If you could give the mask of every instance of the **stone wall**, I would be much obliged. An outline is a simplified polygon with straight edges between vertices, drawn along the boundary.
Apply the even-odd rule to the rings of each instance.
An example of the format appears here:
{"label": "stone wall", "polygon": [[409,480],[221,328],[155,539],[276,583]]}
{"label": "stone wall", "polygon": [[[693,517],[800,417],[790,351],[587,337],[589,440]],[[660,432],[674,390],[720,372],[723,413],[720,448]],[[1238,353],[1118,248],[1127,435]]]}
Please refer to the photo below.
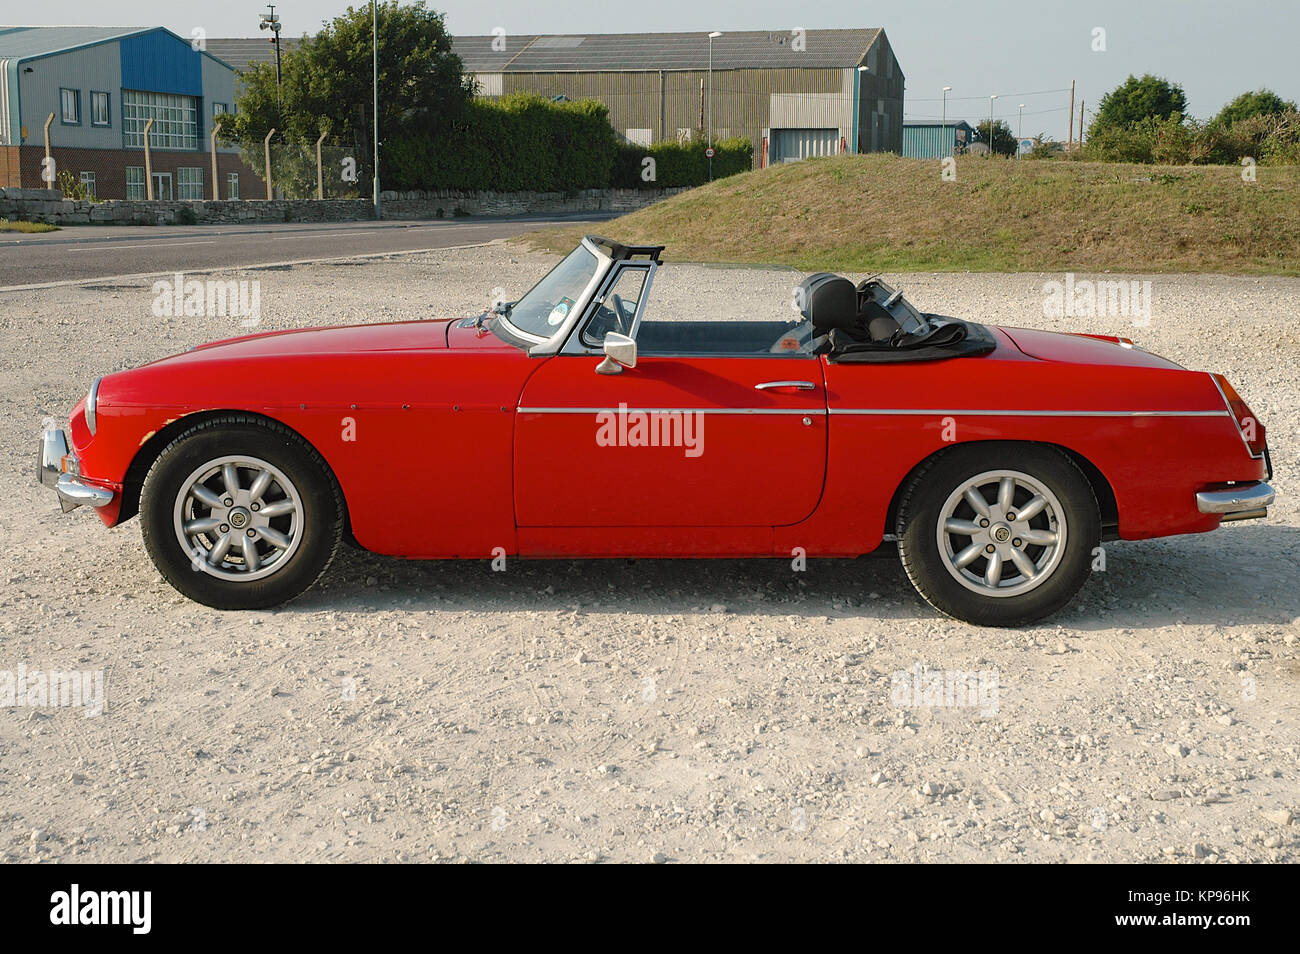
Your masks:
{"label": "stone wall", "polygon": [[[0,218],[45,222],[58,225],[94,224],[143,225],[231,223],[322,222],[373,220],[373,206],[369,199],[283,200],[193,200],[187,201],[107,200],[99,202],[65,199],[59,190],[16,188],[1,188],[0,193]],[[381,192],[382,219],[404,220],[446,218],[461,216],[506,216],[595,212],[630,212],[684,190],[682,188],[650,190],[620,189],[584,190],[572,193],[517,192],[505,193],[444,190],[433,192]]]}
{"label": "stone wall", "polygon": [[395,192],[381,192],[381,214],[384,219],[428,219],[461,215],[480,216],[511,216],[533,214],[551,214],[605,211],[622,213],[636,210],[684,190],[684,187],[652,190],[624,189],[589,189],[571,193],[549,192],[500,192],[451,190]]}

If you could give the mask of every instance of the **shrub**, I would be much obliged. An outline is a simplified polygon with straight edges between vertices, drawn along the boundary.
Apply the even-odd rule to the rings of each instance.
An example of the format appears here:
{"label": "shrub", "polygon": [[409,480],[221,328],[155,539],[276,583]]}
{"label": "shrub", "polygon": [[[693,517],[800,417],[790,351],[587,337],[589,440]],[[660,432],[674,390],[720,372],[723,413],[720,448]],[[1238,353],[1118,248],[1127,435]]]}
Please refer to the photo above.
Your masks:
{"label": "shrub", "polygon": [[[614,167],[612,183],[614,187],[650,189],[701,185],[709,181],[709,160],[705,153],[707,146],[704,141],[687,142],[664,141],[647,147],[628,143],[620,144]],[[753,146],[749,139],[739,137],[715,141],[715,154],[712,161],[712,175],[715,180],[751,170],[753,161]],[[654,160],[654,179],[648,181],[643,178],[644,160],[648,157]]]}
{"label": "shrub", "polygon": [[570,191],[608,186],[618,147],[605,105],[593,100],[554,102],[532,93],[515,93],[496,101],[474,100],[452,124],[449,134],[417,133],[392,140],[385,146],[385,186],[397,189],[452,189],[506,191]]}
{"label": "shrub", "polygon": [[1258,114],[1227,124],[1217,119],[1205,122],[1175,117],[1166,119],[1150,118],[1131,124],[1100,129],[1087,141],[1083,151],[1086,159],[1101,161],[1171,164],[1239,164],[1244,157],[1251,157],[1264,164],[1300,164],[1300,113],[1292,112],[1272,114]]}

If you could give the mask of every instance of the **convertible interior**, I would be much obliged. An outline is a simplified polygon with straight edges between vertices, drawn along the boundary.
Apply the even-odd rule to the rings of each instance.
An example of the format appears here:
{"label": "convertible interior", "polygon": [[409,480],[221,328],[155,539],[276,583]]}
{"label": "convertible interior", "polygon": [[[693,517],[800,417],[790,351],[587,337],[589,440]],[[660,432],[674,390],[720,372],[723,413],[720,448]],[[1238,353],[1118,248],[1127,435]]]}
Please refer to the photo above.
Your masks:
{"label": "convertible interior", "polygon": [[984,325],[919,312],[896,291],[873,276],[855,285],[848,278],[820,272],[805,279],[796,290],[802,321],[643,321],[637,335],[638,350],[644,355],[700,354],[735,355],[825,355],[831,363],[875,363],[936,360],[989,353],[996,343]]}

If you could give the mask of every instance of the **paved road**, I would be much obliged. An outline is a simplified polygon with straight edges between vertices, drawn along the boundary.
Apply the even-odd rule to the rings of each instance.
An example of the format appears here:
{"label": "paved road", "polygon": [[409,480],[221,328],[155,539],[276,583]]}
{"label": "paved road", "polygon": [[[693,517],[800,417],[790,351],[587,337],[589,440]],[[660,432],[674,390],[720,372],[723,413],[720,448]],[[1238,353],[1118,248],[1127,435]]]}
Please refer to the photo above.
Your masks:
{"label": "paved road", "polygon": [[374,222],[230,226],[70,227],[59,231],[32,235],[0,232],[0,289],[125,275],[180,270],[192,272],[208,269],[476,244],[555,224],[605,220],[610,216],[586,212],[582,215],[413,222]]}

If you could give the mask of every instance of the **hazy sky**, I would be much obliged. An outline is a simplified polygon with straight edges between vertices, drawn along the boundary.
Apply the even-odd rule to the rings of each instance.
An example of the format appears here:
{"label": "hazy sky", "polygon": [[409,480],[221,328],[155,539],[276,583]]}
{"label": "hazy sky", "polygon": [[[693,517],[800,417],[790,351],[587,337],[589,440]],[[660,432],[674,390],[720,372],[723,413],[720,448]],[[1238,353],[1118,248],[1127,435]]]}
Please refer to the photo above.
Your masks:
{"label": "hazy sky", "polygon": [[[1091,111],[1100,96],[1133,73],[1152,72],[1183,84],[1192,114],[1206,119],[1239,92],[1267,86],[1289,99],[1300,100],[1300,2],[1285,0],[979,0],[973,2],[822,0],[813,3],[743,0],[721,3],[673,0],[434,0],[428,5],[445,12],[452,33],[485,35],[500,25],[510,34],[873,27],[885,28],[907,78],[906,118],[939,117],[941,87],[952,86],[948,117],[975,121],[988,115],[990,92],[999,94],[994,113],[1015,127],[1018,103],[1025,103],[1024,132],[1065,138],[1069,81],[1078,80],[1078,95]],[[198,25],[211,36],[257,36],[258,0],[240,4],[202,0],[44,0],[39,4],[0,0],[0,23],[163,25],[186,37]],[[344,0],[287,0],[278,6],[288,36],[313,32],[348,5]],[[1106,52],[1093,52],[1095,27],[1104,29]]]}

